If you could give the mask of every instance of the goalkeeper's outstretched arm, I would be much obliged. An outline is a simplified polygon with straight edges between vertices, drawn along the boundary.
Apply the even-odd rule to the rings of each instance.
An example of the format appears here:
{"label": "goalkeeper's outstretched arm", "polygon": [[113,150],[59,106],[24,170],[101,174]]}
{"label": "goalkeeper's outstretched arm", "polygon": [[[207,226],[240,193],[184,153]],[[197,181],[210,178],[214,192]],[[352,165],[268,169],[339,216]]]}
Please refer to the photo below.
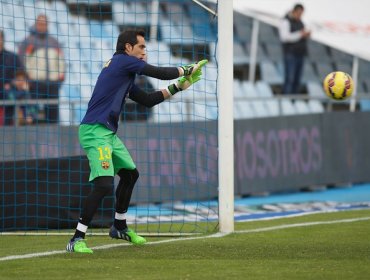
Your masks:
{"label": "goalkeeper's outstretched arm", "polygon": [[175,94],[180,91],[186,90],[188,88],[193,84],[197,82],[201,79],[201,75],[202,73],[201,69],[199,69],[191,75],[182,77],[175,83],[170,85],[165,89],[160,90],[148,93],[138,87],[138,86],[134,85],[130,91],[129,96],[130,99],[146,107],[150,108],[160,103],[169,98]]}
{"label": "goalkeeper's outstretched arm", "polygon": [[197,70],[202,68],[208,61],[207,60],[203,60],[197,63],[185,65],[178,67],[160,67],[154,66],[150,64],[146,64],[143,69],[142,68],[141,74],[147,76],[163,80],[170,80],[175,79],[182,76],[190,76],[196,72],[197,72]]}

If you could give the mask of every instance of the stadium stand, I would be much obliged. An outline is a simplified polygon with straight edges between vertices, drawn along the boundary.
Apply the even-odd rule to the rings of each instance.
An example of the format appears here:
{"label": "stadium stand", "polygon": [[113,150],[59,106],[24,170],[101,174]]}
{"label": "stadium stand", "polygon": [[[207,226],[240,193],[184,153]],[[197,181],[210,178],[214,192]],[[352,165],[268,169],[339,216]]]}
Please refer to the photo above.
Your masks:
{"label": "stadium stand", "polygon": [[[272,43],[267,43],[266,45],[265,43],[266,52],[267,50],[268,59],[276,63],[277,63],[281,62],[283,58],[282,55],[282,50],[280,44]],[[262,47],[260,51],[263,52],[263,51]]]}
{"label": "stadium stand", "polygon": [[[60,101],[73,103],[74,111],[84,111],[87,104],[85,100],[90,95],[89,91],[100,71],[102,65],[114,52],[116,38],[122,28],[134,26],[144,28],[149,31],[152,17],[150,1],[87,1],[2,1],[0,18],[6,37],[5,48],[17,51],[19,42],[24,39],[38,13],[47,13],[50,22],[49,31],[63,44],[67,66],[66,81],[61,89]],[[210,14],[191,1],[164,1],[159,4],[159,28],[156,40],[147,40],[148,62],[159,65],[177,65],[190,62],[197,58],[187,56],[188,45],[191,49],[195,46],[208,49],[211,64],[205,68],[207,80],[194,86],[196,90],[204,90],[210,94],[216,92],[217,69],[213,61],[216,54],[215,40],[217,27]],[[256,116],[278,116],[280,111],[277,98],[275,98],[276,90],[283,83],[282,55],[277,28],[260,21],[256,82],[253,88],[249,82],[237,81],[234,90],[234,98],[253,98],[254,101],[237,101],[236,118]],[[304,69],[303,82],[305,91],[311,99],[320,99],[324,97],[321,83],[324,76],[331,71],[339,70],[351,73],[353,56],[310,40],[309,45],[309,53]],[[234,12],[234,64],[248,70],[253,22],[253,18]],[[300,113],[305,111],[315,113],[324,111],[324,106],[319,106],[320,101],[311,100],[306,103],[296,102],[294,106],[284,101],[282,106],[284,114]],[[370,73],[370,62],[360,60],[358,91],[365,96],[370,90],[370,83],[366,80]],[[109,18],[108,13],[103,20],[87,13],[86,5],[101,5],[115,11]],[[79,118],[66,112],[66,106],[61,106],[61,124],[78,124]],[[166,82],[148,79],[155,88],[168,86]],[[216,114],[209,105],[211,112],[204,111],[198,106],[195,111],[210,115],[212,120]],[[246,113],[238,110],[247,103],[251,109]],[[184,106],[177,105],[171,110],[182,110]],[[190,112],[188,119],[196,118],[194,112]],[[362,102],[360,108],[366,108],[366,102]],[[75,102],[80,97],[84,97],[80,103]],[[255,101],[260,97],[266,98],[262,101]],[[85,9],[78,9],[79,5],[84,5]],[[163,107],[164,113],[169,111]]]}
{"label": "stadium stand", "polygon": [[325,94],[323,89],[321,83],[320,83],[316,81],[310,81],[308,82],[307,83],[307,87],[308,93],[311,98],[321,98],[326,95]]}
{"label": "stadium stand", "polygon": [[315,70],[311,61],[306,61],[304,65],[303,72],[302,82],[306,84],[311,81],[317,81],[320,79],[315,71]]}
{"label": "stadium stand", "polygon": [[283,77],[281,73],[277,68],[275,64],[271,61],[261,61],[260,63],[261,79],[268,83],[270,86],[273,85],[281,85],[283,81]]}
{"label": "stadium stand", "polygon": [[323,45],[312,40],[309,40],[308,47],[308,57],[310,61],[315,62],[323,62],[328,63],[332,62],[332,60],[327,50],[327,47]]}
{"label": "stadium stand", "polygon": [[308,105],[310,109],[310,112],[313,113],[322,113],[326,110],[325,109],[323,105],[320,101],[315,99],[310,99],[312,100],[308,100]]}
{"label": "stadium stand", "polygon": [[283,99],[281,100],[281,104],[282,114],[285,115],[296,115],[297,113],[297,111],[292,100],[288,99]]}
{"label": "stadium stand", "polygon": [[295,100],[294,102],[294,106],[296,110],[297,114],[307,114],[311,113],[311,112],[310,108],[305,100]]}
{"label": "stadium stand", "polygon": [[245,47],[243,44],[244,43],[235,42],[233,45],[233,51],[234,61],[234,65],[241,64],[248,64],[249,62],[249,57],[246,52]]}

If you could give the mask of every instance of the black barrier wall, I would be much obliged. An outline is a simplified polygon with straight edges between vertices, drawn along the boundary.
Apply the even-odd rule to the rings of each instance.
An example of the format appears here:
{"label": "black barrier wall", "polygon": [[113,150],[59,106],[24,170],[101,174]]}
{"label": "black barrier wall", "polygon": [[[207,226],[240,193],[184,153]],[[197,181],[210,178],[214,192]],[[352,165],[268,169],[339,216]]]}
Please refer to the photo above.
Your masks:
{"label": "black barrier wall", "polygon": [[[364,182],[370,181],[370,113],[366,112],[350,113],[345,112],[235,121],[235,195],[247,195],[255,193],[293,191],[312,186]],[[25,228],[51,228],[74,227],[84,198],[91,188],[88,182],[88,163],[78,143],[76,127],[30,127],[24,128],[2,127],[0,131],[0,138],[3,152],[0,156],[0,230],[13,230]],[[141,174],[132,199],[132,203],[151,203],[181,200],[208,200],[217,198],[218,167],[217,156],[217,122],[205,123],[156,124],[151,127],[138,123],[129,124],[120,129],[119,134],[130,151]],[[111,196],[106,199],[98,214],[94,225],[105,225],[111,221],[114,198]]]}

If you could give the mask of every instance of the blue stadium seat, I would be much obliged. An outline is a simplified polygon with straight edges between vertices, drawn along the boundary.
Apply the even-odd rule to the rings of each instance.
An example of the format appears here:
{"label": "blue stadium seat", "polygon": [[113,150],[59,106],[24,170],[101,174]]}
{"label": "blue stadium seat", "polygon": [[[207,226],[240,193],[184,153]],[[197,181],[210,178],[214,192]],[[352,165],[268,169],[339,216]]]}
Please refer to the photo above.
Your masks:
{"label": "blue stadium seat", "polygon": [[249,63],[249,58],[247,55],[245,48],[245,46],[240,43],[236,42],[234,42],[233,47],[233,51],[234,65],[242,64],[246,64]]}
{"label": "blue stadium seat", "polygon": [[99,21],[94,20],[90,20],[90,34],[92,37],[101,38],[105,37],[106,35],[104,34],[103,27],[102,23]]}
{"label": "blue stadium seat", "polygon": [[296,115],[297,113],[297,111],[292,101],[293,100],[287,99],[283,99],[279,102],[281,102],[281,106],[282,114],[285,115]]}
{"label": "blue stadium seat", "polygon": [[275,98],[273,98],[265,101],[266,107],[268,111],[270,116],[278,116],[282,113],[280,111],[279,100]]}
{"label": "blue stadium seat", "polygon": [[181,122],[190,121],[191,119],[191,114],[188,109],[187,107],[187,103],[183,102],[179,99],[173,98],[172,100],[163,102],[154,107],[153,108],[153,112],[151,115],[150,120],[153,122]]}
{"label": "blue stadium seat", "polygon": [[282,74],[278,71],[277,67],[275,66],[273,62],[269,61],[261,61],[260,64],[260,68],[262,79],[263,80],[269,84],[272,85],[281,85],[283,82],[283,78]]}
{"label": "blue stadium seat", "polygon": [[313,81],[311,81],[307,82],[307,85],[306,85],[309,96],[313,98],[318,98],[320,99],[325,97],[326,96],[321,83]]}
{"label": "blue stadium seat", "polygon": [[254,118],[256,115],[253,107],[249,101],[245,100],[236,100],[234,103],[234,119],[247,119]]}
{"label": "blue stadium seat", "polygon": [[74,99],[79,100],[81,97],[79,86],[75,85],[72,85],[65,83],[62,84],[60,92],[60,97],[64,98],[68,100],[70,99]]}
{"label": "blue stadium seat", "polygon": [[[182,44],[186,42],[183,41],[182,39],[180,30],[179,30],[177,25],[172,24],[168,19],[164,18],[162,18],[159,23],[160,30],[162,35],[161,36],[162,40],[170,44]],[[190,43],[192,43],[190,39],[185,43]]]}
{"label": "blue stadium seat", "polygon": [[238,79],[234,79],[233,82],[233,93],[234,97],[246,97],[246,95],[243,88],[242,87],[241,83]]}
{"label": "blue stadium seat", "polygon": [[213,28],[212,27],[212,23],[216,21],[212,21],[212,15],[198,5],[192,2],[188,2],[190,3],[187,3],[189,14],[189,18],[191,18],[193,30],[195,37],[196,37],[205,41],[213,41],[216,39],[216,35]]}
{"label": "blue stadium seat", "polygon": [[264,103],[269,116],[276,116],[280,115],[280,112],[279,103],[278,99],[274,97],[274,94],[269,84],[264,81],[261,80],[256,82],[255,86],[258,92],[259,96],[263,97],[264,99]]}
{"label": "blue stadium seat", "polygon": [[295,100],[294,105],[294,106],[296,110],[297,114],[307,114],[311,113],[311,110],[306,101],[302,100]]}
{"label": "blue stadium seat", "polygon": [[309,100],[308,101],[308,106],[310,110],[311,113],[321,113],[325,112],[325,109],[323,105],[319,100],[311,99]]}
{"label": "blue stadium seat", "polygon": [[320,81],[319,80],[319,78],[311,62],[312,61],[306,60],[304,64],[302,79],[302,82],[306,84],[311,81],[316,82]]}
{"label": "blue stadium seat", "polygon": [[247,81],[241,81],[240,84],[243,90],[244,94],[244,96],[249,97],[247,98],[252,98],[259,97],[259,95],[258,91],[255,86],[253,82]]}
{"label": "blue stadium seat", "polygon": [[113,16],[113,21],[118,25],[128,25],[145,26],[150,24],[150,17],[148,12],[147,3],[145,2],[138,2],[116,1],[112,1],[112,10],[114,11]]}
{"label": "blue stadium seat", "polygon": [[272,98],[274,95],[272,90],[270,86],[267,82],[260,80],[261,81],[257,81],[255,85],[257,92],[258,90],[259,96]]}

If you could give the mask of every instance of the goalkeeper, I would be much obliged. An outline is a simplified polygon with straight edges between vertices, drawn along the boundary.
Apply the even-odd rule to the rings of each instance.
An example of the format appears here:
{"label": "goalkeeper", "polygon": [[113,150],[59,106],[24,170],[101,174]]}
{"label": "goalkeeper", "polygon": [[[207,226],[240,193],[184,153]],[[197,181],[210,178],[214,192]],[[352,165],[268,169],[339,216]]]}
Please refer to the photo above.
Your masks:
{"label": "goalkeeper", "polygon": [[[145,62],[146,51],[144,30],[127,30],[119,35],[114,55],[104,66],[98,78],[85,115],[79,128],[79,141],[87,155],[91,171],[89,179],[93,184],[93,189],[87,197],[79,218],[75,233],[67,245],[66,250],[70,252],[87,253],[92,253],[91,249],[87,246],[84,237],[89,225],[97,209],[104,197],[112,191],[114,182],[114,175],[118,174],[120,178],[115,194],[116,200],[114,222],[110,229],[109,236],[116,239],[123,239],[137,245],[145,244],[146,240],[127,227],[126,215],[134,186],[139,176],[139,173],[134,162],[125,146],[116,134],[120,114],[127,97],[138,103],[148,107],[152,107],[164,101],[180,91],[185,90],[201,78],[201,67],[208,62],[205,60],[198,63],[177,67],[155,67]],[[133,83],[137,74],[164,80],[170,80],[182,77],[175,83],[170,85],[166,88],[148,94]]]}

